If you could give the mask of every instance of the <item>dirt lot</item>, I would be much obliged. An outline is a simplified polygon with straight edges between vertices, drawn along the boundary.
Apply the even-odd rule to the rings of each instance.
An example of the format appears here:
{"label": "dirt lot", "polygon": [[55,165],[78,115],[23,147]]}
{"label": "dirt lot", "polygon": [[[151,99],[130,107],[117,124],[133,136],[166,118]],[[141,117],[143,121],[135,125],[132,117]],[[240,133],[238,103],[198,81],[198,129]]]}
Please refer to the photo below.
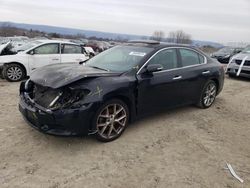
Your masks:
{"label": "dirt lot", "polygon": [[[19,83],[10,83],[0,80],[0,179],[1,187],[54,187],[112,187],[116,188],[161,187],[210,187],[250,187],[250,100],[250,82],[242,79],[232,79],[226,78],[224,90],[218,97],[215,104],[209,109],[203,110],[191,106],[174,110],[133,123],[127,130],[121,138],[113,142],[104,144],[98,142],[92,138],[68,138],[45,135],[29,127],[22,118],[17,108]],[[226,162],[230,163],[239,175],[244,179],[244,184],[240,183],[230,175],[229,171],[224,169]]]}

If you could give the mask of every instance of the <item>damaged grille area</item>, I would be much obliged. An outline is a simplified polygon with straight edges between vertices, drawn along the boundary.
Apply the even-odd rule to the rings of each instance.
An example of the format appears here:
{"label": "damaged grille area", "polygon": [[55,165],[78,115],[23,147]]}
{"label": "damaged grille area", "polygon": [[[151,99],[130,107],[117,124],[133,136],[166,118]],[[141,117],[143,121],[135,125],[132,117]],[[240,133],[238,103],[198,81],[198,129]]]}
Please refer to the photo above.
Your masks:
{"label": "damaged grille area", "polygon": [[57,89],[55,89],[48,87],[42,86],[38,84],[33,83],[33,82],[28,80],[25,84],[25,91],[29,96],[30,99],[34,102],[42,107],[47,108],[45,109],[55,110],[67,108],[74,108],[83,105],[83,101],[84,97],[90,93],[90,91],[86,89],[75,89],[68,87],[61,88]]}
{"label": "damaged grille area", "polygon": [[33,95],[33,100],[38,104],[43,107],[48,108],[49,108],[51,103],[60,95],[61,91],[58,89],[54,89],[42,86],[36,84],[35,86],[34,84]]}

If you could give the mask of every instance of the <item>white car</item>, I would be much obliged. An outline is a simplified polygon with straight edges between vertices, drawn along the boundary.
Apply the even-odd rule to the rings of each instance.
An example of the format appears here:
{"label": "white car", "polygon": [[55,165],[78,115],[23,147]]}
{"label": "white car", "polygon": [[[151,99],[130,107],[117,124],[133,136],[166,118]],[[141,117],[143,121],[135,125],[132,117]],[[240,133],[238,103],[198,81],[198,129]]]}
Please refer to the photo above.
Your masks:
{"label": "white car", "polygon": [[249,45],[238,54],[232,57],[226,69],[226,72],[230,77],[239,76],[243,77],[250,78],[250,45]]}
{"label": "white car", "polygon": [[37,40],[28,43],[22,46],[15,49],[16,53],[12,51],[10,43],[5,44],[0,46],[0,72],[2,69],[2,75],[6,80],[11,81],[20,81],[25,77],[30,75],[32,71],[36,69],[47,65],[61,63],[77,63],[85,61],[89,58],[86,54],[86,50],[79,45],[74,43],[62,41],[46,40]]}

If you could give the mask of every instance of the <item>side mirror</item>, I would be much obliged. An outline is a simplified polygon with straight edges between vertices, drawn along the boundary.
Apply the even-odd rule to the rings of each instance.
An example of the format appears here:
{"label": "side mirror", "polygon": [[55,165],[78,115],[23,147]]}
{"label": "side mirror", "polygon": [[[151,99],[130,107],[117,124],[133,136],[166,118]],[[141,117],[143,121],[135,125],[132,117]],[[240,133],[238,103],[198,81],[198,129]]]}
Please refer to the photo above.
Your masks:
{"label": "side mirror", "polygon": [[34,55],[34,50],[32,50],[28,52],[28,54],[33,55]]}
{"label": "side mirror", "polygon": [[163,70],[163,66],[159,64],[151,64],[146,67],[146,72],[149,73],[157,72]]}

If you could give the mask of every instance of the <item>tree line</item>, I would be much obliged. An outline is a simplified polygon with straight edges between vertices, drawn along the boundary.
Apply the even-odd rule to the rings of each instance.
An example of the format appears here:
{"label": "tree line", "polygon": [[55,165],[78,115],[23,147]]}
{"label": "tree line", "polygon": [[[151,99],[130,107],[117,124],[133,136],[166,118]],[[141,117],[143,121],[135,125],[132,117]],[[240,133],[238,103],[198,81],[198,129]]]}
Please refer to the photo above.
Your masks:
{"label": "tree line", "polygon": [[190,44],[192,43],[192,38],[190,34],[188,34],[181,30],[173,31],[169,32],[168,36],[169,37],[165,38],[165,34],[164,32],[159,30],[160,31],[154,31],[154,32],[150,38],[151,40],[162,41],[172,43]]}

